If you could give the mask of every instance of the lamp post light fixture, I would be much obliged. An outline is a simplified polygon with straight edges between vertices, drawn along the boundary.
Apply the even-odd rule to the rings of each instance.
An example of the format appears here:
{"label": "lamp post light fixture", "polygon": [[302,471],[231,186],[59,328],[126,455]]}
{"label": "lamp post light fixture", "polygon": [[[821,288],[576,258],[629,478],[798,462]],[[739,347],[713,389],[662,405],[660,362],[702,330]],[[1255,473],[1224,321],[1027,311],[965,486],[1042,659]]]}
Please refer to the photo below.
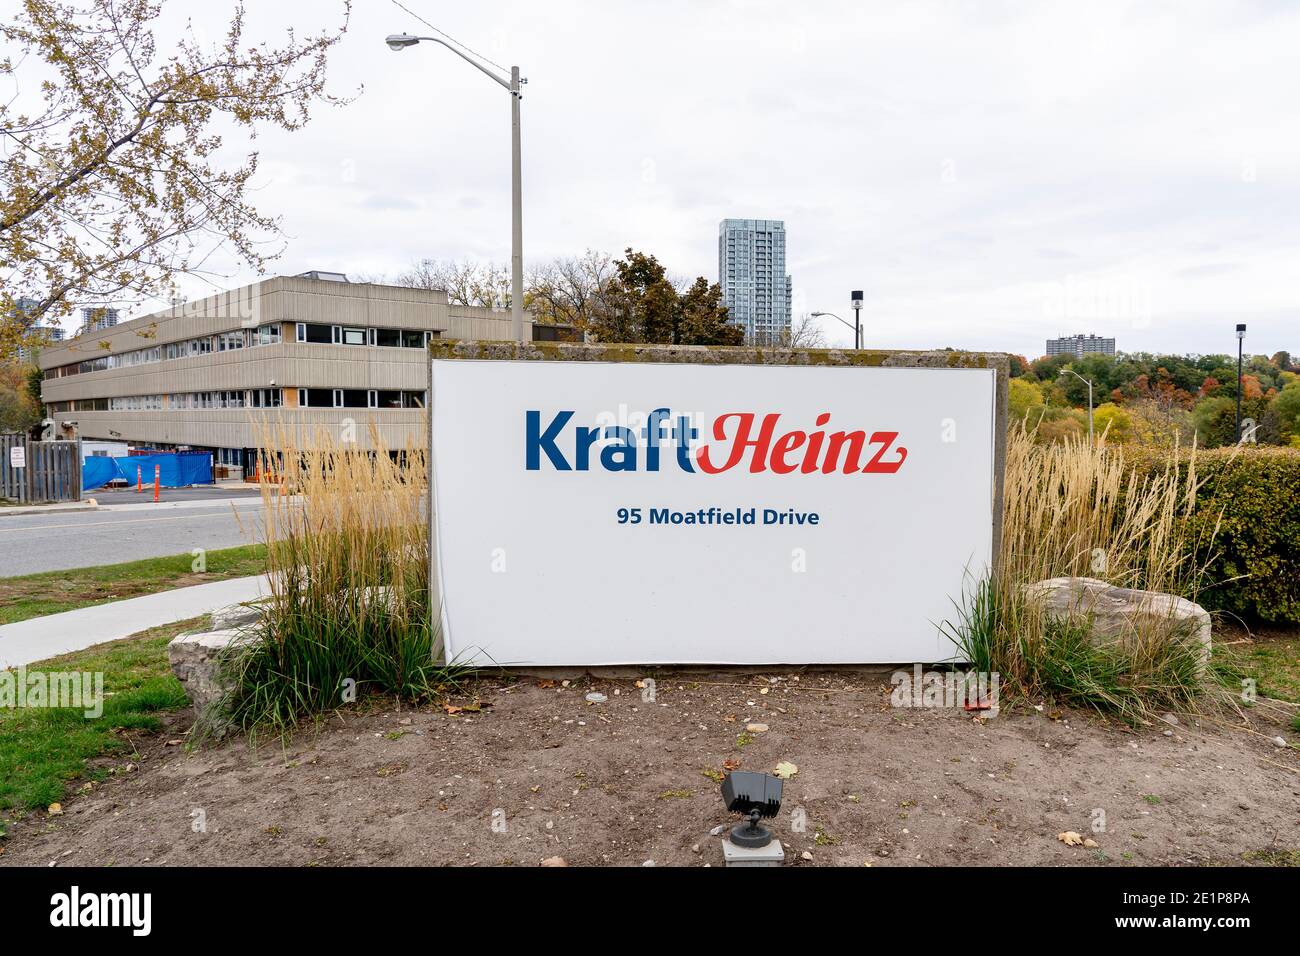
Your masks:
{"label": "lamp post light fixture", "polygon": [[1089,442],[1091,447],[1094,443],[1093,404],[1093,382],[1068,368],[1062,368],[1060,372],[1061,375],[1068,373],[1074,376],[1087,385],[1088,389],[1088,404]]}
{"label": "lamp post light fixture", "polygon": [[497,72],[488,68],[441,39],[430,37],[397,34],[386,37],[386,43],[391,50],[400,51],[422,42],[437,43],[447,48],[509,91],[512,103],[512,298],[511,306],[512,334],[516,342],[523,342],[523,320],[522,315],[523,293],[522,234],[521,142],[520,113],[521,87],[528,81],[520,76],[520,67],[512,66],[508,80]]}
{"label": "lamp post light fixture", "polygon": [[827,316],[832,317],[839,321],[844,325],[855,333],[855,350],[858,346],[857,341],[857,334],[858,330],[857,326],[851,323],[834,313],[828,312],[821,312],[820,311],[810,313],[811,316],[815,318]]}
{"label": "lamp post light fixture", "polygon": [[1243,375],[1242,368],[1244,339],[1247,325],[1239,323],[1236,327],[1236,335],[1238,339],[1237,391],[1236,398],[1236,423],[1235,432],[1236,442],[1240,444],[1242,437],[1241,431],[1242,419],[1242,383]]}
{"label": "lamp post light fixture", "polygon": [[851,300],[855,315],[855,321],[851,323],[834,313],[830,312],[813,312],[809,314],[814,318],[828,316],[836,319],[854,332],[854,346],[855,350],[862,348],[862,341],[860,317],[860,311],[863,304],[863,292],[856,290],[851,292]]}

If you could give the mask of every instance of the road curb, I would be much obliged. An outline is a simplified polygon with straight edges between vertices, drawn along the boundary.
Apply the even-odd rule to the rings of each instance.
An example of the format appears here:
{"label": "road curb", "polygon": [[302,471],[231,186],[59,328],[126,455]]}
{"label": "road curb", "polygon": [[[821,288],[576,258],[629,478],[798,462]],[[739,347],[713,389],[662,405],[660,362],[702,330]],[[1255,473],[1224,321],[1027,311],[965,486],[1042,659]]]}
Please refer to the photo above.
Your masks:
{"label": "road curb", "polygon": [[28,507],[6,508],[0,509],[0,518],[12,516],[59,514],[87,512],[101,510],[99,505],[87,505],[75,507],[55,507],[51,506],[41,507]]}

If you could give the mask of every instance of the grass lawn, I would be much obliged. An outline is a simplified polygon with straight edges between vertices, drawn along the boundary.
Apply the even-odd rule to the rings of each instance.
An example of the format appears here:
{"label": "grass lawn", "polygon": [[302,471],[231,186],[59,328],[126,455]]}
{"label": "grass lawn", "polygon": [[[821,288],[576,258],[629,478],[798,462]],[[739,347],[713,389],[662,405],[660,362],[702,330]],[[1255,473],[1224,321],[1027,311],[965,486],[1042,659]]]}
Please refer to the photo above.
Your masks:
{"label": "grass lawn", "polygon": [[106,770],[87,770],[87,761],[102,755],[133,753],[131,731],[155,731],[160,725],[159,713],[188,707],[187,697],[170,670],[166,649],[168,642],[179,633],[201,627],[208,620],[205,616],[146,631],[121,640],[29,665],[26,670],[103,672],[105,697],[102,716],[89,720],[80,709],[0,709],[0,811],[45,808],[64,799],[69,782],[85,777],[89,780],[105,777]]}
{"label": "grass lawn", "polygon": [[1271,632],[1249,643],[1236,643],[1216,649],[1215,653],[1225,653],[1245,677],[1255,678],[1257,692],[1260,696],[1300,704],[1300,632]]}
{"label": "grass lawn", "polygon": [[122,599],[229,578],[254,575],[265,572],[265,546],[259,544],[209,551],[206,555],[206,571],[199,573],[192,570],[193,558],[188,554],[116,564],[34,574],[0,579],[0,625]]}

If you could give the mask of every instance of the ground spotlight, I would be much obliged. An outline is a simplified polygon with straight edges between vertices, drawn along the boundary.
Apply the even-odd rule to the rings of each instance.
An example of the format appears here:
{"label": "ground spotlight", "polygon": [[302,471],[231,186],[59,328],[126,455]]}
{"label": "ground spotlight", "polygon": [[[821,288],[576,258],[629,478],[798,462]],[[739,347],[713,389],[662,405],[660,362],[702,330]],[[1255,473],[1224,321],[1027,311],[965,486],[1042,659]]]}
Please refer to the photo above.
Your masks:
{"label": "ground spotlight", "polygon": [[721,787],[722,796],[729,812],[743,815],[747,819],[732,828],[723,843],[725,863],[729,866],[778,866],[783,860],[784,854],[779,841],[774,841],[772,832],[760,824],[759,820],[774,818],[780,810],[782,798],[782,780],[770,774],[745,771],[736,771],[727,776]]}

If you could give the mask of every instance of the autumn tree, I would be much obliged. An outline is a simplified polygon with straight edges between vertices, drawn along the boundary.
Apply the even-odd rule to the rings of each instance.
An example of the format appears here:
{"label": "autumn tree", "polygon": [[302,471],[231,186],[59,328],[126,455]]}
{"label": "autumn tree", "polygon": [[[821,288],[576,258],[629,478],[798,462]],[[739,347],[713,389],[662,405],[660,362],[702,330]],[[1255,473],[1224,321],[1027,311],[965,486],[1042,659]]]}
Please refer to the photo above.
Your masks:
{"label": "autumn tree", "polygon": [[31,373],[34,366],[14,361],[2,361],[0,365],[0,432],[15,432],[24,431],[40,420],[41,406],[38,399],[34,399],[30,386]]}
{"label": "autumn tree", "polygon": [[446,291],[449,304],[484,308],[509,309],[511,305],[511,278],[506,265],[480,262],[471,259],[459,260],[439,260],[426,258],[416,262],[410,267],[392,278],[383,280],[399,286],[422,289]]}
{"label": "autumn tree", "polygon": [[539,322],[571,326],[582,332],[588,331],[607,306],[606,298],[616,274],[613,256],[588,249],[582,256],[554,259],[533,269],[526,280],[525,306]]}
{"label": "autumn tree", "polygon": [[610,283],[590,330],[599,341],[691,345],[740,345],[743,341],[743,330],[729,322],[719,286],[700,276],[679,292],[656,257],[628,248],[623,259],[615,261],[615,276]]}
{"label": "autumn tree", "polygon": [[[156,40],[153,27],[162,10],[162,0],[22,0],[17,15],[0,25],[0,33],[12,53],[0,61],[0,74],[17,87],[18,95],[0,105],[0,133],[7,145],[0,160],[0,334],[12,341],[33,324],[69,313],[74,300],[127,302],[162,293],[177,275],[199,271],[217,246],[228,246],[243,263],[259,270],[282,251],[277,220],[255,208],[247,196],[259,154],[239,148],[232,159],[221,134],[232,129],[250,139],[269,129],[297,130],[308,121],[313,106],[343,102],[325,91],[327,56],[346,30],[349,7],[344,3],[342,26],[300,39],[290,29],[278,46],[246,38],[244,8],[236,4],[225,36],[216,44],[201,43],[192,33]],[[23,296],[34,301],[20,312],[16,301]]]}

